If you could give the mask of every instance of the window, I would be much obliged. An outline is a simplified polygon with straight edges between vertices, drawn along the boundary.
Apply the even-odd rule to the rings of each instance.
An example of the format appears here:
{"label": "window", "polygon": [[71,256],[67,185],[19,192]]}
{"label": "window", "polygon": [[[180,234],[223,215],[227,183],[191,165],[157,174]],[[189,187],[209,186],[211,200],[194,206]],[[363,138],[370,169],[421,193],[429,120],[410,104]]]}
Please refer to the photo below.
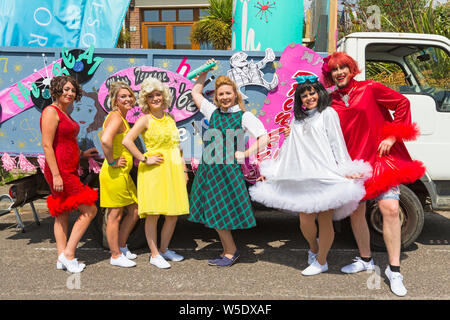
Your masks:
{"label": "window", "polygon": [[165,49],[200,49],[200,46],[192,44],[189,37],[190,37],[191,28],[194,23],[199,20],[200,15],[204,14],[204,10],[200,8],[184,9],[174,9],[150,9],[144,10],[142,15],[143,21],[141,25],[142,35],[142,45],[144,48]]}
{"label": "window", "polygon": [[366,55],[372,61],[367,61],[366,66],[366,79],[370,79],[378,81],[401,93],[412,93],[425,94],[433,97],[436,102],[437,110],[441,112],[450,112],[450,83],[449,79],[450,69],[450,61],[448,53],[445,49],[438,47],[413,45],[385,44],[373,45],[367,47]]}
{"label": "window", "polygon": [[450,66],[450,60],[448,54],[444,49],[436,47],[422,47],[415,52],[406,56],[405,57],[405,61],[411,70],[419,86],[420,92],[421,92],[431,95],[437,102],[438,111],[450,112],[450,86],[449,82]]}
{"label": "window", "polygon": [[387,86],[397,91],[400,91],[401,86],[410,85],[412,84],[405,78],[405,74],[400,65],[394,62],[366,61],[366,80],[373,80],[382,83]]}

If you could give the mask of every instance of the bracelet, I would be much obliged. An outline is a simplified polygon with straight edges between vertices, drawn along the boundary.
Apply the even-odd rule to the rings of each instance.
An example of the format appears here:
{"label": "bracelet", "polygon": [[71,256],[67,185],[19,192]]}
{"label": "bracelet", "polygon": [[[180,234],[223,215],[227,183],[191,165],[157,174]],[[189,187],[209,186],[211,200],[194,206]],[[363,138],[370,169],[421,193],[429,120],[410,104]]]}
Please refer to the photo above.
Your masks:
{"label": "bracelet", "polygon": [[113,161],[114,162],[109,163],[108,161],[108,165],[113,166],[116,162],[115,158]]}

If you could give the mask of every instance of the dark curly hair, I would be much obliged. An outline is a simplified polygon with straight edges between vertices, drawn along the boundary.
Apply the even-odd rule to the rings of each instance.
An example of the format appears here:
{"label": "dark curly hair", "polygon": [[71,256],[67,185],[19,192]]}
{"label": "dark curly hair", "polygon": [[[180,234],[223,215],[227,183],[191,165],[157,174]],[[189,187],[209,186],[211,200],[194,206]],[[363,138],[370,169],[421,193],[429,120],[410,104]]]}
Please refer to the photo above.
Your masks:
{"label": "dark curly hair", "polygon": [[314,82],[309,82],[311,81],[307,80],[303,83],[297,85],[294,96],[294,116],[296,120],[301,120],[307,117],[307,113],[302,107],[301,95],[306,91],[310,91],[315,90],[318,94],[318,99],[317,108],[319,112],[321,112],[328,107],[331,103],[331,97],[323,86],[318,80]]}
{"label": "dark curly hair", "polygon": [[81,99],[82,95],[82,89],[77,80],[71,76],[65,75],[61,75],[63,76],[57,76],[53,78],[52,79],[50,85],[50,90],[51,96],[53,101],[57,101],[57,99],[61,96],[63,92],[63,87],[67,84],[65,83],[70,82],[74,87],[76,92],[75,101],[79,101]]}

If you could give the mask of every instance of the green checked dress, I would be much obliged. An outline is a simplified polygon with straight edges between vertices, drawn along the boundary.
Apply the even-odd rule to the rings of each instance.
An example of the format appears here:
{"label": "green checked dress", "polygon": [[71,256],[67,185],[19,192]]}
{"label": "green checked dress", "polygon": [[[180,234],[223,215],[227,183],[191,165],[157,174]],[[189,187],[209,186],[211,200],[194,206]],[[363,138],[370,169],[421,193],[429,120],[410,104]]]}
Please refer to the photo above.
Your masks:
{"label": "green checked dress", "polygon": [[[214,139],[215,137],[205,142],[205,151],[211,143],[214,143],[216,147],[219,143],[223,145],[223,159],[222,164],[210,163],[208,165],[204,150],[202,158],[202,163],[198,167],[190,194],[190,215],[188,219],[190,221],[204,224],[206,227],[224,230],[246,229],[251,228],[256,226],[254,215],[244,177],[241,169],[241,165],[236,163],[234,156],[238,143],[238,139],[234,137],[234,142],[233,149],[226,147],[226,130],[243,130],[242,125],[243,111],[231,112],[223,112],[216,108],[212,113],[209,123],[209,129],[215,129],[221,132],[224,139]],[[225,160],[230,158],[234,159],[233,163],[227,164]]]}

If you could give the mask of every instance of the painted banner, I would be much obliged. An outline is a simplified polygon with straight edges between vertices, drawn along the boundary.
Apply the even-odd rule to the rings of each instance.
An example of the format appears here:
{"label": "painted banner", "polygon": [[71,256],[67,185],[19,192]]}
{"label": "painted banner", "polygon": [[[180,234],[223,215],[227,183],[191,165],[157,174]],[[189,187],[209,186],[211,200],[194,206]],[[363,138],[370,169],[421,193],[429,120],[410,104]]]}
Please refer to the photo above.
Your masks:
{"label": "painted banner", "polygon": [[321,69],[323,62],[323,57],[312,50],[299,44],[292,43],[285,48],[277,65],[276,73],[279,78],[279,85],[277,91],[269,92],[262,108],[262,114],[259,118],[265,126],[270,137],[270,142],[265,150],[259,153],[256,158],[260,161],[269,158],[276,158],[280,148],[284,140],[284,135],[280,134],[284,128],[289,126],[293,118],[294,99],[294,95],[297,84],[295,77],[301,75],[317,75],[322,83],[322,76]]}
{"label": "painted banner", "polygon": [[249,51],[260,50],[271,48],[276,51],[281,51],[290,43],[302,43],[303,31],[303,1],[295,0],[271,1],[259,0],[233,0],[233,7],[232,49]]}
{"label": "painted banner", "polygon": [[[111,108],[108,94],[110,86],[113,82],[122,81],[128,84],[135,93],[136,98],[138,98],[141,84],[146,78],[151,77],[158,79],[169,87],[172,98],[168,111],[173,115],[176,122],[188,119],[198,112],[198,109],[195,105],[191,95],[193,83],[179,74],[167,70],[154,67],[144,66],[123,69],[109,77],[100,87],[98,93],[98,100],[105,111],[110,112]],[[136,106],[127,113],[126,120],[133,124],[142,114],[139,106]]]}
{"label": "painted banner", "polygon": [[[50,81],[53,75],[60,75],[63,71],[61,68],[62,59],[58,59],[49,65],[41,69],[34,72],[34,73],[0,92],[0,104],[1,108],[0,119],[0,123],[1,123],[30,108],[35,105],[31,97],[36,98],[43,97],[46,99],[50,99],[50,92],[48,89],[50,85]],[[39,79],[44,79],[42,85],[36,84]]]}
{"label": "painted banner", "polygon": [[0,0],[0,23],[1,27],[0,38],[0,46],[71,47],[85,47],[94,46],[98,48],[115,48],[118,37],[130,0],[13,0]]}
{"label": "painted banner", "polygon": [[[94,49],[92,46],[85,50],[76,49],[69,51],[63,47],[62,54],[62,58],[58,59],[50,64],[39,70],[35,69],[33,73],[9,87],[0,92],[0,123],[1,123],[34,106],[40,110],[52,102],[50,91],[50,83],[53,77],[65,74],[70,75],[77,79],[80,84],[88,80],[97,69],[103,58],[99,57],[94,57]],[[46,60],[44,54],[44,65]]]}

